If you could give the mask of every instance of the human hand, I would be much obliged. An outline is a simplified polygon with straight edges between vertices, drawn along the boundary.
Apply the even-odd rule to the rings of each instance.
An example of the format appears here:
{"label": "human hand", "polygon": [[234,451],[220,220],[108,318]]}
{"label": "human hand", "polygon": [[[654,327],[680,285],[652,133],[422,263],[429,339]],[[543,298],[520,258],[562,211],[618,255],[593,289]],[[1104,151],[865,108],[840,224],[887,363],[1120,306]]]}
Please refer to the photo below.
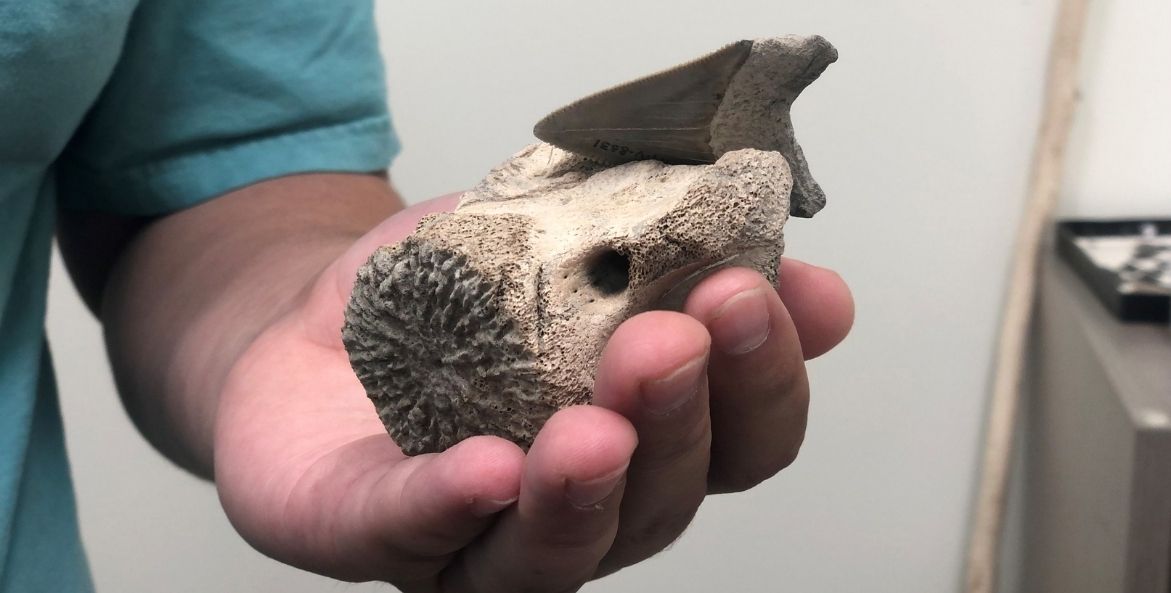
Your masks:
{"label": "human hand", "polygon": [[402,239],[426,213],[453,208],[453,196],[404,210],[361,239],[319,276],[297,307],[260,334],[231,370],[219,403],[215,434],[215,479],[227,513],[241,534],[261,551],[296,566],[345,580],[385,580],[409,592],[565,591],[653,555],[678,538],[707,494],[745,490],[791,464],[803,439],[809,390],[803,362],[832,348],[848,332],[854,310],[848,290],[836,274],[790,260],[783,262],[779,294],[752,270],[724,269],[694,289],[682,313],[648,312],[626,321],[608,342],[596,376],[595,405],[564,409],[549,420],[526,455],[514,444],[492,437],[471,438],[442,453],[408,458],[390,441],[351,369],[338,332],[356,269],[377,246]]}

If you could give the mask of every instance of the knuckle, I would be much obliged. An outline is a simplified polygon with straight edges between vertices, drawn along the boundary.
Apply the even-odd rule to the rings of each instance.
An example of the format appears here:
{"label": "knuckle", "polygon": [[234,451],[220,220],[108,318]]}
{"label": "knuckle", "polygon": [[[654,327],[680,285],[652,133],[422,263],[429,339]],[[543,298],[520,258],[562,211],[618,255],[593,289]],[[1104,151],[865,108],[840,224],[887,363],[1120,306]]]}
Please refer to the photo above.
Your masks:
{"label": "knuckle", "polygon": [[776,401],[781,401],[792,398],[808,400],[809,387],[807,374],[803,362],[799,363],[779,364],[775,371],[767,388],[763,389]]}
{"label": "knuckle", "polygon": [[724,400],[729,399],[737,407],[762,406],[766,409],[775,406],[807,405],[809,400],[809,385],[807,372],[803,361],[770,359],[754,369],[743,369],[739,372],[726,371],[719,374],[715,379],[714,393],[723,395],[723,397],[713,397],[712,407],[721,407],[725,405]]}
{"label": "knuckle", "polygon": [[712,439],[710,415],[704,414],[681,430],[672,430],[658,438],[646,438],[639,446],[637,464],[642,471],[657,471],[674,465],[683,460],[690,460],[698,453],[702,453],[705,457],[710,450]]}
{"label": "knuckle", "polygon": [[776,461],[776,465],[765,479],[767,479],[789,467],[796,461],[803,443],[803,438],[802,438],[781,450],[778,455]]}
{"label": "knuckle", "polygon": [[758,485],[774,475],[757,469],[739,468],[734,470],[730,469],[724,469],[718,472],[712,481],[714,489],[719,492],[742,492],[750,489]]}
{"label": "knuckle", "polygon": [[592,546],[597,541],[599,536],[593,530],[569,528],[549,532],[543,535],[537,543],[538,547],[550,552],[571,552]]}
{"label": "knuckle", "polygon": [[712,468],[711,487],[714,492],[741,492],[756,487],[792,465],[797,459],[802,443],[800,439],[793,443],[781,447],[776,453],[765,460],[750,464],[740,464],[735,467]]}
{"label": "knuckle", "polygon": [[641,551],[640,557],[646,558],[666,548],[683,534],[694,518],[696,507],[685,511],[661,514],[650,521],[626,528],[620,528],[615,540],[615,547]]}

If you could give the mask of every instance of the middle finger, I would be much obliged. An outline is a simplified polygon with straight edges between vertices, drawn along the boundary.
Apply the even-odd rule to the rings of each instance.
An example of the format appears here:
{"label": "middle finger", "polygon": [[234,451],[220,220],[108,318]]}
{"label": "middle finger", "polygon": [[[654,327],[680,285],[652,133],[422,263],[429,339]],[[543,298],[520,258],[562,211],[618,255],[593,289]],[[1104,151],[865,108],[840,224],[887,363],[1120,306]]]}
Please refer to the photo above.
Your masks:
{"label": "middle finger", "polygon": [[639,315],[625,322],[611,337],[600,362],[595,385],[594,404],[616,411],[629,419],[639,433],[639,444],[634,453],[628,473],[619,526],[613,545],[599,569],[604,575],[654,555],[677,539],[692,519],[706,493],[711,436],[706,375],[710,339],[703,325],[683,314],[658,311]]}

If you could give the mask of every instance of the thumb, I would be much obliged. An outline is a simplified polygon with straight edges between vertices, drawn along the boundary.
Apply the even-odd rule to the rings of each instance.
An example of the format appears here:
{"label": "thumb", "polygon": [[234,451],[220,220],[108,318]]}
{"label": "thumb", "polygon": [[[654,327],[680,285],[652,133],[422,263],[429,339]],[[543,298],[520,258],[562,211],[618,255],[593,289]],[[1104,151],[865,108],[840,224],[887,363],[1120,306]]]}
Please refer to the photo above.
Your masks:
{"label": "thumb", "polygon": [[475,437],[462,442],[443,453],[407,458],[390,459],[377,453],[387,449],[386,435],[376,435],[356,442],[337,452],[332,459],[322,459],[299,482],[289,497],[285,515],[287,534],[297,541],[298,551],[286,549],[286,560],[303,568],[349,581],[380,580],[400,585],[432,581],[456,554],[492,525],[496,514],[512,505],[518,497],[524,454],[515,444],[495,437]]}

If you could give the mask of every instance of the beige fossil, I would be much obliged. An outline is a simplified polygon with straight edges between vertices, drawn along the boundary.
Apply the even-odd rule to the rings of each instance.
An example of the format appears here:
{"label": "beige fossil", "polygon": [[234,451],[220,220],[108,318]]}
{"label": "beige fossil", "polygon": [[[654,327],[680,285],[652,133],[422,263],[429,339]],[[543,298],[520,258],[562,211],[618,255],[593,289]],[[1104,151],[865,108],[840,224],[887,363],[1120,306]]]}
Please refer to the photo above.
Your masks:
{"label": "beige fossil", "polygon": [[[711,164],[671,165],[649,159],[608,166],[544,143],[531,145],[490,173],[476,188],[464,194],[456,211],[429,216],[404,241],[379,248],[360,269],[346,313],[343,337],[354,369],[392,437],[407,455],[441,451],[468,437],[483,434],[501,436],[528,447],[545,420],[560,407],[590,402],[594,372],[606,340],[622,321],[649,309],[677,309],[696,282],[724,266],[748,266],[775,282],[795,178],[780,148],[793,148],[791,128],[760,134],[749,121],[736,121],[738,112],[764,126],[788,125],[787,110],[781,123],[774,106],[753,106],[750,101],[733,112],[723,111],[711,139],[718,160]],[[777,137],[790,139],[788,147],[769,145]],[[820,194],[815,185],[806,185],[806,198]],[[742,140],[749,131],[766,140],[747,141]],[[761,72],[752,72],[756,81],[768,80]]]}

